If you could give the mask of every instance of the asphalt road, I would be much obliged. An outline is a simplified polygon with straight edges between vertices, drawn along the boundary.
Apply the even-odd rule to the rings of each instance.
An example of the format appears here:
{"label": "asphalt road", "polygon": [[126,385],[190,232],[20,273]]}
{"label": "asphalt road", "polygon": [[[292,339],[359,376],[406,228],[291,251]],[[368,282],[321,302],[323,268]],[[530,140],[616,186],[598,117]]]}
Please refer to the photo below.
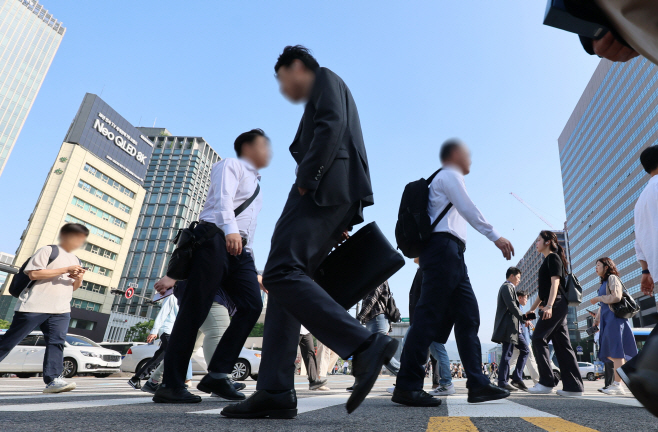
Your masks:
{"label": "asphalt road", "polygon": [[[0,432],[27,431],[176,431],[402,431],[406,432],[427,431],[554,431],[569,432],[592,431],[658,431],[658,420],[640,407],[628,392],[626,397],[612,397],[596,392],[603,382],[586,382],[586,397],[582,399],[564,398],[554,395],[534,396],[518,392],[506,400],[480,404],[467,404],[465,382],[456,380],[457,394],[444,398],[439,408],[410,408],[393,404],[385,389],[393,384],[394,378],[382,375],[371,394],[355,413],[348,415],[343,406],[349,394],[344,390],[354,382],[352,376],[329,376],[330,392],[309,391],[305,377],[297,377],[296,382],[300,414],[295,420],[235,420],[223,418],[218,412],[230,402],[205,396],[199,405],[166,405],[152,403],[150,395],[127,386],[127,378],[98,378],[76,377],[77,389],[69,394],[45,395],[41,393],[44,386],[40,378],[21,379],[15,378],[0,379]],[[255,381],[247,380],[247,395],[255,389]]]}

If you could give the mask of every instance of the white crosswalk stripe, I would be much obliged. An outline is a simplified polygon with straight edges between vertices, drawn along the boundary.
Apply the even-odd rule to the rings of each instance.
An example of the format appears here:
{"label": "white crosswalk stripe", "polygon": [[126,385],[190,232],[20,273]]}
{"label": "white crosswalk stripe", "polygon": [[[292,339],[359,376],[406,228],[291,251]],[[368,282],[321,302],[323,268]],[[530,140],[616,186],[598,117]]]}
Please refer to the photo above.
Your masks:
{"label": "white crosswalk stripe", "polygon": [[467,402],[467,395],[458,394],[447,397],[448,415],[459,417],[555,417],[554,415],[505,399],[482,403],[473,404]]}
{"label": "white crosswalk stripe", "polygon": [[11,412],[27,412],[61,410],[85,408],[100,407],[118,405],[128,405],[152,402],[152,397],[139,397],[137,398],[105,399],[99,399],[87,401],[56,402],[50,403],[19,404],[17,405],[0,405],[0,411]]}

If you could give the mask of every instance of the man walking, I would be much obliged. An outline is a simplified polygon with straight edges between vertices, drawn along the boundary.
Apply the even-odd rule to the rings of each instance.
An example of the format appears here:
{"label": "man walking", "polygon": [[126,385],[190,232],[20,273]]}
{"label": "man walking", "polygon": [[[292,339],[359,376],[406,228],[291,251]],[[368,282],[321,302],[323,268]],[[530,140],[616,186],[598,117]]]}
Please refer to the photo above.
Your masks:
{"label": "man walking", "polygon": [[309,390],[320,390],[325,385],[327,381],[326,379],[322,380],[319,377],[317,356],[316,355],[313,337],[309,331],[305,327],[301,326],[299,338],[299,345],[301,356],[305,366],[309,382]]}
{"label": "man walking", "polygon": [[[244,395],[236,390],[230,378],[235,363],[246,340],[262,311],[262,300],[252,250],[258,215],[262,206],[259,182],[260,178],[258,170],[269,166],[271,155],[269,140],[261,129],[254,129],[238,136],[234,143],[237,158],[226,158],[216,163],[211,170],[211,182],[204,208],[199,217],[200,222],[193,232],[198,239],[215,232],[194,250],[191,272],[181,300],[179,313],[171,333],[169,345],[176,348],[165,351],[164,378],[153,398],[154,402],[165,403],[198,403],[202,399],[186,390],[184,384],[186,372],[199,330],[206,318],[214,302],[218,287],[231,298],[236,307],[236,312],[217,347],[208,368],[208,373],[196,387],[203,392],[212,393],[229,400],[244,400]],[[173,284],[172,278],[163,278],[155,287],[161,294]]]}
{"label": "man walking", "polygon": [[63,351],[70,319],[70,305],[72,298],[72,293],[82,285],[85,270],[80,264],[80,260],[72,253],[84,244],[90,232],[83,224],[67,223],[61,227],[59,234],[59,245],[44,246],[37,250],[25,267],[24,272],[31,282],[21,293],[16,304],[12,323],[0,342],[0,362],[6,357],[12,349],[37,327],[42,330],[46,346],[43,362],[43,379],[46,385],[42,393],[59,393],[73,390],[77,385],[73,382],[66,382],[61,376],[63,369]]}
{"label": "man walking", "polygon": [[[527,320],[521,327],[521,332],[525,341],[528,344],[529,350],[528,356],[526,362],[526,367],[534,384],[539,383],[539,374],[531,344],[531,337],[529,329],[531,325],[531,320]],[[524,291],[519,291],[517,287],[517,298],[522,312],[524,312],[524,308],[528,302],[528,293]],[[516,367],[520,352],[518,349],[514,349],[512,357],[509,362],[509,366],[510,370]]]}
{"label": "man walking", "polygon": [[421,294],[415,309],[414,323],[409,329],[401,360],[401,366],[392,400],[397,403],[412,406],[437,406],[442,402],[423,391],[423,365],[426,361],[428,348],[433,341],[445,343],[453,327],[461,359],[467,376],[468,402],[481,402],[509,397],[509,391],[492,385],[481,371],[481,347],[478,336],[479,318],[478,304],[469,280],[464,259],[467,222],[493,242],[502,251],[505,258],[509,260],[514,251],[510,242],[498,234],[486,220],[471,200],[465,188],[464,178],[470,171],[470,153],[464,144],[456,140],[449,140],[441,146],[440,157],[443,167],[430,184],[428,211],[431,220],[435,220],[442,211],[452,202],[452,207],[436,226],[432,235],[419,256],[423,276]]}
{"label": "man walking", "polygon": [[[529,346],[523,335],[521,329],[525,321],[525,316],[521,313],[517,296],[516,289],[521,279],[521,270],[515,267],[510,267],[506,273],[506,280],[499,290],[492,342],[502,343],[501,359],[498,374],[498,387],[513,391],[522,390],[527,392],[527,388],[523,382],[523,372],[529,353]],[[514,372],[511,375],[511,386],[508,382],[510,375],[509,363],[515,347],[519,350],[519,355]]]}
{"label": "man walking", "polygon": [[246,402],[226,407],[221,413],[226,416],[247,418],[266,417],[292,418],[297,415],[297,402],[294,387],[294,363],[301,323],[315,336],[343,358],[353,357],[354,389],[346,405],[348,412],[354,411],[370,391],[383,364],[388,363],[396,351],[397,342],[385,335],[371,333],[325,292],[312,278],[316,269],[351,227],[363,221],[362,209],[373,204],[373,199],[367,157],[357,109],[349,89],[340,77],[327,68],[322,68],[306,47],[289,45],[278,58],[275,69],[282,93],[293,102],[306,101],[303,117],[290,148],[291,153],[297,164],[296,179],[273,234],[270,253],[264,272],[264,285],[269,291],[268,309],[264,327],[263,354],[256,392]]}

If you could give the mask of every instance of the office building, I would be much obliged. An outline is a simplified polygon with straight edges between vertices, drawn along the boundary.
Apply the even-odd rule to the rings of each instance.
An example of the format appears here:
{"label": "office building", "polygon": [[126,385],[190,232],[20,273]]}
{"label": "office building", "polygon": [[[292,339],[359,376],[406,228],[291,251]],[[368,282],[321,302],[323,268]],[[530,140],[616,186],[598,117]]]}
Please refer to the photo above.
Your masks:
{"label": "office building", "polygon": [[0,175],[1,175],[19,134],[56,53],[66,30],[60,21],[56,20],[37,0],[0,0]]}
{"label": "office building", "polygon": [[640,267],[636,259],[634,248],[634,227],[633,212],[636,201],[649,179],[639,163],[639,156],[642,150],[658,142],[658,68],[642,56],[626,63],[613,63],[603,59],[596,69],[558,140],[572,267],[584,288],[583,302],[577,309],[577,321],[582,338],[586,338],[587,308],[594,309],[589,300],[597,295],[600,283],[594,268],[598,257],[609,257],[613,259],[630,294],[639,299],[642,310],[633,320],[634,327],[650,327],[658,322],[655,296],[642,296],[640,289]]}
{"label": "office building", "polygon": [[[8,276],[10,274],[2,270],[11,270],[13,267],[13,262],[16,255],[9,254],[4,252],[0,252],[0,293],[3,290],[4,284]],[[5,316],[7,311],[1,309],[2,305],[0,305],[0,320]],[[8,304],[4,306],[7,308]]]}
{"label": "office building", "polygon": [[[71,316],[72,331],[99,341],[104,337],[114,296],[110,291],[118,286],[145,194],[143,182],[153,149],[152,143],[99,97],[90,93],[86,94],[62,144],[51,169],[46,175],[46,180],[33,212],[28,219],[28,225],[22,235],[15,262],[22,263],[41,247],[57,243],[59,227],[68,222],[82,223],[91,231],[87,243],[76,254],[87,269],[82,287],[73,293]],[[8,295],[6,286],[0,304],[8,311],[5,318],[11,320],[16,299]]]}
{"label": "office building", "polygon": [[[519,291],[527,291],[529,294],[528,304],[531,305],[536,300],[538,293],[538,271],[544,260],[544,256],[536,250],[535,241],[532,244],[518,263],[516,267],[520,269],[522,273],[521,281],[517,289]],[[573,346],[577,346],[580,341],[580,335],[577,329],[577,322],[576,317],[577,309],[569,306],[567,319],[570,338]],[[570,261],[569,237],[567,231],[563,230],[553,230],[557,237],[559,245],[563,248],[568,262]]]}

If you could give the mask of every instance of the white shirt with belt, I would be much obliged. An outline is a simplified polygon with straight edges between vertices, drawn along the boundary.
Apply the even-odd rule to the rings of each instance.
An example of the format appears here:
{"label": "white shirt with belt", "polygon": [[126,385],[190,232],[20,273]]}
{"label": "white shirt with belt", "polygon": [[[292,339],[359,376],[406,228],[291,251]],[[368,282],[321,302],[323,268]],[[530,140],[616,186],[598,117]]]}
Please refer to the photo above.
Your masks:
{"label": "white shirt with belt", "polygon": [[635,240],[635,247],[637,260],[647,262],[648,268],[655,283],[658,283],[658,176],[653,176],[649,181],[637,200],[634,210]]}
{"label": "white shirt with belt", "polygon": [[255,191],[261,177],[256,168],[248,161],[244,159],[226,158],[214,164],[211,173],[211,183],[203,210],[200,214],[199,219],[206,222],[215,223],[226,235],[239,233],[242,237],[247,239],[247,244],[244,249],[253,256],[252,247],[256,229],[258,215],[262,208],[262,193],[258,194],[254,201],[236,218],[234,210],[252,196]]}
{"label": "white shirt with belt", "polygon": [[501,236],[484,217],[469,197],[465,185],[464,176],[458,168],[449,165],[444,167],[435,177],[430,185],[428,211],[431,220],[433,223],[450,202],[454,205],[436,226],[433,232],[447,232],[457,237],[465,243],[467,235],[467,222],[478,231],[492,241],[497,241]]}

